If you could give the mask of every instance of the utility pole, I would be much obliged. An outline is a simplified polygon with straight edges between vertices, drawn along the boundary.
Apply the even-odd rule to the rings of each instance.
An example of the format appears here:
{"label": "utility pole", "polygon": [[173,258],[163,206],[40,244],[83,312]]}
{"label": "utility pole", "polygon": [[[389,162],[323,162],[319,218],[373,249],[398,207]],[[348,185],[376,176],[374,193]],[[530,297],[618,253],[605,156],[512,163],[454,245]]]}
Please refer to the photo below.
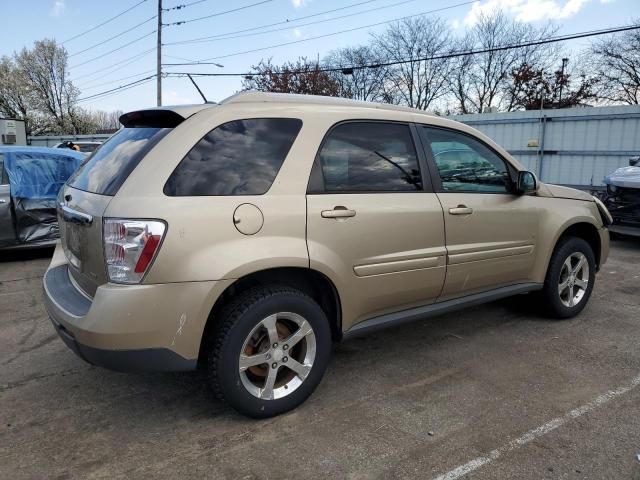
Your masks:
{"label": "utility pole", "polygon": [[162,106],[162,72],[161,59],[162,55],[161,51],[162,43],[162,0],[158,0],[158,5],[157,18],[158,22],[157,27],[157,72],[156,76],[157,84],[157,106]]}
{"label": "utility pole", "polygon": [[565,79],[564,75],[566,64],[568,63],[569,59],[567,58],[563,58],[562,61],[561,74],[560,85],[559,96],[558,105],[561,109],[562,92],[564,83],[565,83]]}

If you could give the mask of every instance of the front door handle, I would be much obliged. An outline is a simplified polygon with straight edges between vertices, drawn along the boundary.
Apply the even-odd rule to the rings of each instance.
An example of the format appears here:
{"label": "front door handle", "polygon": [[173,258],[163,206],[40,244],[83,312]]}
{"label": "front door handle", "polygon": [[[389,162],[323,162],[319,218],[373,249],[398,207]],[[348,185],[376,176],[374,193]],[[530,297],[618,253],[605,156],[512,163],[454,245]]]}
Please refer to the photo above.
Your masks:
{"label": "front door handle", "polygon": [[473,209],[464,205],[458,205],[457,207],[449,209],[449,213],[452,215],[468,215],[473,213]]}
{"label": "front door handle", "polygon": [[8,203],[5,201],[7,200],[1,199],[0,199],[0,204]]}
{"label": "front door handle", "polygon": [[355,210],[348,209],[343,206],[337,206],[330,210],[325,210],[321,211],[321,216],[324,218],[344,218],[353,217],[357,214]]}

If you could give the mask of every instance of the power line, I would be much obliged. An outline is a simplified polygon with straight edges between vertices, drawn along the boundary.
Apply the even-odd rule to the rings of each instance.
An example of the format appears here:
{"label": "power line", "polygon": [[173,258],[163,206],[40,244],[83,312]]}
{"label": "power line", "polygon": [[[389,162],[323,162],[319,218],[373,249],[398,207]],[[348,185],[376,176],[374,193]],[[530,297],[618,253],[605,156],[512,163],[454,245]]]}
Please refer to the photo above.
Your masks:
{"label": "power line", "polygon": [[185,4],[181,4],[170,8],[163,8],[163,11],[167,11],[178,10],[194,5],[206,2],[211,0],[199,0],[191,2]]}
{"label": "power line", "polygon": [[154,73],[153,75],[148,76],[126,84],[101,92],[95,94],[80,98],[76,101],[85,101],[94,98],[103,96],[107,94],[125,89],[127,89],[140,83],[151,79],[157,77]]}
{"label": "power line", "polygon": [[81,102],[86,104],[89,103],[93,103],[99,100],[118,94],[123,91],[129,90],[149,83],[153,79],[148,79],[146,80],[135,84],[121,90],[109,93],[102,96],[90,99],[84,100]]}
{"label": "power line", "polygon": [[233,31],[215,35],[184,40],[184,41],[171,42],[164,45],[169,45],[185,43],[195,43],[201,40],[205,40],[243,33],[285,24],[293,23],[301,20],[339,11],[374,2],[378,0],[366,0],[363,1],[337,8],[320,12],[313,14],[286,20],[269,24],[262,25],[246,29]]}
{"label": "power line", "polygon": [[[602,35],[634,30],[640,30],[640,25],[633,25],[599,30],[581,32],[532,41],[476,50],[455,51],[444,54],[427,57],[406,59],[402,60],[369,64],[321,68],[316,71],[325,72],[353,70],[368,68],[377,68],[396,65],[413,62],[417,62],[460,57],[492,52],[528,47]],[[117,87],[82,98],[77,101],[82,101],[105,96],[132,88],[158,76],[154,74]],[[171,77],[183,77],[188,75],[197,76],[256,76],[268,74],[259,72],[237,73],[201,73],[179,72],[171,72],[163,75]],[[280,74],[287,74],[304,73],[304,71],[287,71]]]}
{"label": "power line", "polygon": [[186,65],[205,64],[210,60],[214,60],[236,56],[255,52],[262,51],[284,46],[306,42],[345,33],[349,33],[355,31],[395,22],[406,19],[447,10],[474,3],[473,1],[468,1],[462,3],[405,16],[393,19],[353,28],[297,40],[238,52],[228,54],[204,59],[190,63],[169,63],[164,65],[169,66],[179,66]]}
{"label": "power line", "polygon": [[132,56],[120,61],[110,65],[81,76],[72,78],[72,81],[76,81],[83,78],[95,76],[96,74],[120,65],[120,67],[108,73],[112,73],[119,70],[129,64],[153,51],[155,51],[155,47],[149,49]]}
{"label": "power line", "polygon": [[240,7],[204,16],[186,20],[165,24],[162,26],[169,26],[180,25],[193,22],[215,17],[243,10],[260,5],[274,1],[275,0],[261,0],[261,1]]}
{"label": "power line", "polygon": [[104,85],[108,85],[125,80],[132,78],[138,77],[155,71],[155,69],[151,69],[153,70],[148,70],[134,74],[119,78],[95,84],[83,85],[76,86],[84,91],[85,90],[89,90],[104,86]]}
{"label": "power line", "polygon": [[[633,30],[640,30],[640,25],[632,25],[600,30],[581,32],[532,41],[489,48],[476,50],[455,51],[444,54],[427,57],[405,59],[396,61],[375,63],[370,64],[320,68],[313,71],[322,72],[331,72],[362,69],[369,68],[377,68],[391,66],[408,63],[453,58],[520,48],[560,42],[583,38],[616,33]],[[204,73],[182,72],[170,72],[165,74],[166,76],[177,77],[182,77],[187,75],[198,76],[210,76],[214,77],[221,76],[254,76],[280,74],[296,74],[307,72],[303,70],[289,70],[282,72],[270,72],[266,73],[258,72],[236,73]]]}
{"label": "power line", "polygon": [[[318,20],[311,22],[296,25],[296,28],[324,23],[364,14],[380,10],[399,6],[405,4],[417,1],[418,0],[402,0],[404,1],[396,2],[391,4],[343,15],[327,19]],[[292,27],[289,26],[285,27],[257,32],[240,34],[236,35],[210,39],[211,40],[185,41],[173,42],[164,45],[171,45],[193,43],[204,43],[213,42],[259,35],[288,30]],[[473,0],[465,3],[464,5],[471,4],[478,0]]]}
{"label": "power line", "polygon": [[170,55],[163,53],[162,55],[165,57],[180,60],[189,61],[189,62],[193,61],[192,59],[188,59],[188,58],[171,55]]}
{"label": "power line", "polygon": [[148,0],[142,0],[129,8],[112,17],[96,26],[89,29],[66,40],[60,43],[64,44],[87,34],[105,25],[127,13],[137,7]]}
{"label": "power line", "polygon": [[79,67],[98,60],[102,60],[106,56],[118,51],[156,33],[156,29],[150,32],[127,43],[98,56],[90,59],[78,64],[68,67],[71,69],[77,68]]}
{"label": "power line", "polygon": [[121,36],[135,29],[156,18],[156,14],[142,22],[138,23],[138,24],[115,35],[107,39],[94,44],[82,50],[69,55],[69,58],[79,55],[92,49],[99,46],[103,45],[108,42]]}

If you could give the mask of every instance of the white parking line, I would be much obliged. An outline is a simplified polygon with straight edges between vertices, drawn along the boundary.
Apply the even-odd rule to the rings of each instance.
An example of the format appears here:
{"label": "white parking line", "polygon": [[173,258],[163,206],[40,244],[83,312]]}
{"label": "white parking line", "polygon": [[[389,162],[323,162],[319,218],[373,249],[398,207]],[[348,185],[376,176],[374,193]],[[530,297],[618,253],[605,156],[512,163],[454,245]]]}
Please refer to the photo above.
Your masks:
{"label": "white parking line", "polygon": [[531,430],[524,434],[520,437],[500,447],[489,452],[486,456],[478,457],[443,474],[433,480],[456,480],[473,471],[499,458],[503,455],[516,449],[554,430],[570,421],[583,415],[605,404],[611,400],[617,397],[627,393],[640,385],[640,375],[635,378],[627,385],[608,392],[599,396],[590,402],[548,422],[541,426]]}

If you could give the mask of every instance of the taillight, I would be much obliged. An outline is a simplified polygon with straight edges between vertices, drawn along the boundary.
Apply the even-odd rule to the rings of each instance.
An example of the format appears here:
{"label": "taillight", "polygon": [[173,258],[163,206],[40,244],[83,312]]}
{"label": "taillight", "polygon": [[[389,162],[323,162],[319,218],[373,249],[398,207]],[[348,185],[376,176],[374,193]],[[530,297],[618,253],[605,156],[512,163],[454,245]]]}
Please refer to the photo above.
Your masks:
{"label": "taillight", "polygon": [[107,270],[110,282],[133,284],[141,281],[157,253],[163,237],[166,231],[166,224],[158,220],[134,220],[105,218],[103,228],[104,248]]}

